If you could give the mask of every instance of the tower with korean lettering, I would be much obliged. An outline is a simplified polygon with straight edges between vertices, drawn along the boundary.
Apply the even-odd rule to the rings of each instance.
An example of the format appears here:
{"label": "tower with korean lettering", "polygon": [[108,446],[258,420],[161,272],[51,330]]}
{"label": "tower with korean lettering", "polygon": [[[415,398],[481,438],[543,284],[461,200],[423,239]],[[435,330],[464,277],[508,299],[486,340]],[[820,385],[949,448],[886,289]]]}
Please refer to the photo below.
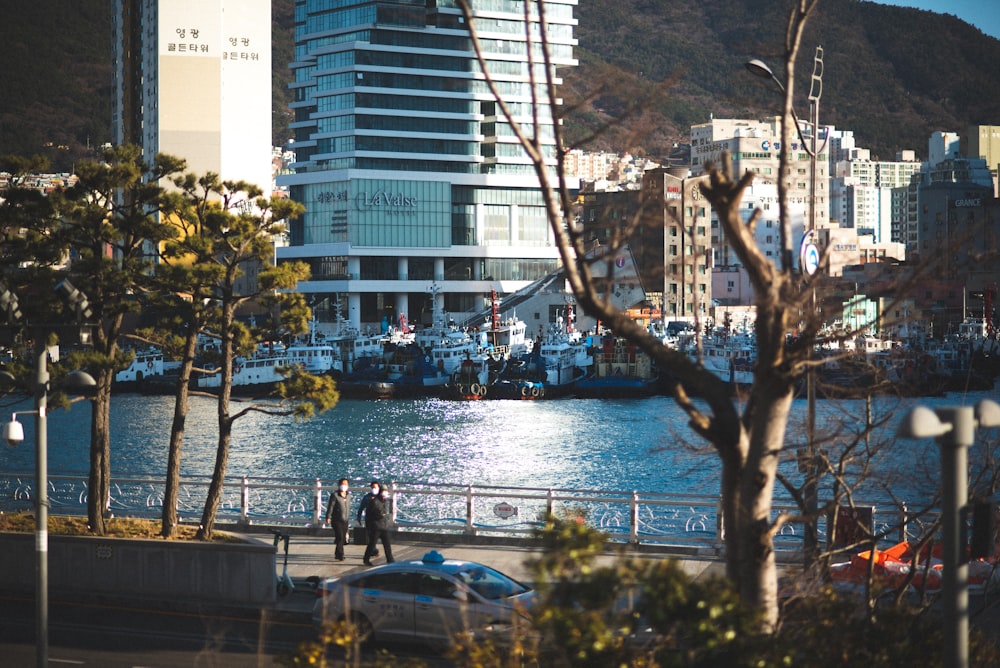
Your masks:
{"label": "tower with korean lettering", "polygon": [[245,180],[260,186],[267,196],[271,191],[272,118],[271,89],[271,0],[113,0],[114,78],[113,138],[116,144],[140,144],[148,160],[160,152],[184,158],[194,173],[216,172],[225,180]]}

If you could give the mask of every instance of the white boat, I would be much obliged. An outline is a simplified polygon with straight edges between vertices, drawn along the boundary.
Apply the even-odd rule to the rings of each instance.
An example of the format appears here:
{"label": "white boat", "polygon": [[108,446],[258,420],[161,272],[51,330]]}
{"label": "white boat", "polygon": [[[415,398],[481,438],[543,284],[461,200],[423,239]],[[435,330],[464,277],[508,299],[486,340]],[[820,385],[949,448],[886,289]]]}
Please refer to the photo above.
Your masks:
{"label": "white boat", "polygon": [[500,317],[500,301],[495,289],[491,294],[491,314],[482,327],[473,332],[473,337],[477,340],[480,350],[497,362],[507,359],[518,359],[532,351],[533,341],[527,337],[527,324],[512,314],[505,318]]}
{"label": "white boat", "polygon": [[161,350],[152,348],[142,351],[134,351],[134,358],[131,364],[126,368],[117,372],[114,379],[115,384],[134,383],[139,383],[148,378],[163,376],[164,372],[164,356]]}
{"label": "white boat", "polygon": [[590,373],[593,362],[586,343],[572,325],[573,319],[571,306],[568,310],[568,319],[565,325],[562,316],[549,326],[549,330],[545,337],[536,343],[528,362],[534,361],[539,371],[544,373],[543,381],[546,397],[552,398],[571,394],[573,386],[577,381]]}
{"label": "white boat", "polygon": [[364,333],[341,321],[332,335],[322,338],[317,337],[317,342],[331,346],[334,350],[333,371],[338,374],[347,376],[354,373],[360,366],[368,366],[375,360],[381,360],[387,338],[383,335],[370,332]]}
{"label": "white boat", "polygon": [[750,332],[723,333],[717,332],[710,336],[702,338],[700,356],[696,346],[687,348],[689,355],[722,380],[737,387],[747,387],[754,383],[754,371],[757,355],[755,336]]}
{"label": "white boat", "polygon": [[[316,342],[311,336],[307,342],[299,342],[286,346],[274,343],[267,343],[260,345],[252,357],[237,357],[233,359],[232,376],[232,386],[234,391],[264,391],[285,379],[278,369],[297,367],[312,375],[323,375],[331,372],[334,366],[335,352],[333,347],[325,343]],[[201,374],[196,378],[197,389],[212,390],[221,387],[221,372]]]}
{"label": "white boat", "polygon": [[[415,331],[413,344],[400,347],[404,349],[415,348],[416,354],[421,356],[425,365],[429,364],[435,371],[433,378],[425,379],[424,385],[438,386],[446,384],[465,359],[481,357],[480,343],[467,332],[460,329],[453,323],[449,321],[443,310],[435,307],[432,326]],[[390,368],[390,378],[393,373]]]}

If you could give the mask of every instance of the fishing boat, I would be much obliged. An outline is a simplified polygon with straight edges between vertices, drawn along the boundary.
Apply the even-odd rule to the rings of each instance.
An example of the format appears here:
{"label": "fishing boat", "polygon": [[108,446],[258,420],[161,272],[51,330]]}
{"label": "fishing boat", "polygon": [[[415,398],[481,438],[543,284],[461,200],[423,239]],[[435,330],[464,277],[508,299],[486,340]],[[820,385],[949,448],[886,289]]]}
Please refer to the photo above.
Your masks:
{"label": "fishing boat", "polygon": [[496,374],[490,369],[491,358],[485,355],[474,356],[469,355],[453,373],[451,378],[444,388],[444,398],[463,400],[479,400],[487,397]]}
{"label": "fishing boat", "polygon": [[567,317],[565,322],[561,316],[550,326],[547,334],[534,343],[532,352],[527,358],[529,364],[534,364],[544,386],[544,395],[547,399],[569,396],[574,393],[575,384],[590,373],[593,363],[585,341],[573,326],[572,305],[567,305]]}
{"label": "fishing boat", "polygon": [[695,360],[700,362],[706,369],[731,386],[736,393],[750,387],[754,381],[754,367],[757,357],[756,340],[752,332],[742,331],[733,332],[716,330],[709,336],[703,337],[700,342],[700,352],[698,344],[687,346],[687,353]]}
{"label": "fishing boat", "polygon": [[494,399],[529,400],[546,399],[545,377],[544,368],[539,371],[537,363],[527,357],[506,361],[497,378],[489,387],[489,398]]}
{"label": "fishing boat", "polygon": [[599,338],[597,344],[591,347],[592,363],[592,373],[577,381],[574,388],[574,395],[583,398],[630,398],[651,396],[657,392],[659,375],[649,356],[635,345],[621,338],[610,334]]}
{"label": "fishing boat", "polygon": [[527,326],[525,322],[517,318],[513,313],[505,318],[500,315],[500,299],[494,289],[491,293],[491,309],[490,316],[482,327],[478,328],[473,334],[482,352],[490,356],[496,362],[506,359],[517,359],[531,352],[533,342],[527,335]]}
{"label": "fishing boat", "polygon": [[165,374],[168,363],[165,360],[163,352],[159,348],[152,347],[141,350],[133,350],[133,359],[129,366],[117,372],[113,380],[112,389],[117,392],[140,391],[148,391],[149,387],[156,385],[158,389]]}
{"label": "fishing boat", "polygon": [[354,364],[350,373],[345,375],[337,375],[336,380],[337,389],[342,396],[361,399],[383,399],[394,398],[395,385],[388,378],[387,365],[382,357],[367,357],[358,358]]}
{"label": "fishing boat", "polygon": [[332,374],[338,379],[353,375],[358,368],[369,368],[374,360],[382,359],[383,348],[389,338],[380,332],[368,330],[364,331],[352,326],[343,316],[338,302],[336,309],[337,316],[332,329],[317,334],[316,341],[334,348],[334,356]]}
{"label": "fishing boat", "polygon": [[477,347],[478,353],[469,353],[454,372],[445,390],[445,397],[459,399],[480,399],[488,396],[500,398],[540,398],[541,382],[524,378],[522,358],[532,351],[532,340],[526,336],[527,324],[512,314],[505,318],[500,316],[500,301],[494,289],[491,293],[491,306],[490,315],[482,326],[472,328],[469,334]]}
{"label": "fishing boat", "polygon": [[480,345],[468,332],[459,329],[452,323],[447,321],[443,312],[436,312],[434,324],[430,327],[417,330],[413,344],[404,347],[415,349],[436,372],[430,385],[444,385],[464,360],[480,354]]}
{"label": "fishing boat", "polygon": [[[286,378],[280,371],[296,366],[310,375],[327,375],[334,367],[335,349],[326,343],[318,343],[311,334],[306,341],[293,343],[287,346],[280,343],[268,342],[259,345],[255,353],[249,357],[240,356],[233,359],[232,368],[232,391],[238,394],[265,394],[271,391],[275,385]],[[218,390],[221,385],[221,373],[214,369],[206,369],[206,372],[198,374],[194,381],[196,389],[208,391]]]}
{"label": "fishing boat", "polygon": [[480,345],[468,332],[457,327],[439,305],[436,286],[432,286],[431,292],[434,304],[433,323],[429,327],[414,329],[412,342],[399,344],[386,344],[384,355],[387,375],[386,382],[394,384],[393,396],[440,395],[464,360],[475,358],[480,355]]}
{"label": "fishing boat", "polygon": [[141,351],[133,351],[134,356],[130,365],[126,368],[117,372],[114,379],[115,383],[141,382],[145,378],[164,375],[164,355],[159,349],[151,348]]}

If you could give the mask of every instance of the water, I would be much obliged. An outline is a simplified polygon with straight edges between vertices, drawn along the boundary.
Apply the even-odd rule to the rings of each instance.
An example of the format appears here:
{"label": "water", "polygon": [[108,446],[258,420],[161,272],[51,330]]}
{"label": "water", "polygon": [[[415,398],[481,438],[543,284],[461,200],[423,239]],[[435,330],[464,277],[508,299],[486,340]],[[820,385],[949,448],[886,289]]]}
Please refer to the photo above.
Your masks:
{"label": "water", "polygon": [[[688,427],[686,417],[666,396],[633,400],[586,400],[457,402],[434,399],[376,401],[342,400],[333,410],[305,422],[251,411],[236,423],[227,474],[285,478],[366,481],[373,478],[399,482],[699,494],[717,494],[720,468],[718,459]],[[877,399],[876,417],[892,416],[872,440],[891,444],[874,462],[875,479],[864,491],[882,499],[887,484],[898,497],[928,499],[939,481],[938,451],[933,441],[898,441],[892,435],[905,410],[914,404],[935,405],[972,404],[994,392],[915,400]],[[163,474],[166,468],[172,397],[118,395],[112,398],[112,475]],[[80,401],[68,411],[50,411],[48,449],[50,474],[87,472],[89,465],[89,404]],[[215,401],[207,398],[193,398],[187,424],[182,463],[184,475],[210,475],[214,465],[216,441]],[[835,436],[821,446],[837,453],[851,441],[865,410],[864,401],[818,401],[817,410],[818,434]],[[5,449],[0,469],[7,472],[34,471],[34,417],[22,414],[26,441],[18,447]],[[806,403],[796,399],[786,442],[789,447],[803,444]],[[790,454],[781,471],[795,480],[799,474]],[[7,406],[8,412],[31,409],[30,401]],[[233,414],[246,407],[248,403],[233,403]]]}

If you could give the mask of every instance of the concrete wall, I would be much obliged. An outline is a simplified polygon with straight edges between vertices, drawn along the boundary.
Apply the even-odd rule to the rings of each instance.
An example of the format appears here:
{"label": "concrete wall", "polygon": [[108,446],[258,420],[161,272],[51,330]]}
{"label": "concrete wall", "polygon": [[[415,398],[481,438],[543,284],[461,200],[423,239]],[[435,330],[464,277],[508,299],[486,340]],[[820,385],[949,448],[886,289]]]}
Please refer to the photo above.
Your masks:
{"label": "concrete wall", "polygon": [[[48,580],[50,596],[57,599],[60,593],[74,594],[99,592],[103,594],[244,605],[265,605],[273,603],[276,597],[275,552],[273,544],[253,539],[243,543],[206,543],[194,541],[141,540],[82,536],[74,537],[49,535]],[[34,591],[36,554],[34,534],[0,533],[0,553],[4,567],[0,569],[0,590]]]}

